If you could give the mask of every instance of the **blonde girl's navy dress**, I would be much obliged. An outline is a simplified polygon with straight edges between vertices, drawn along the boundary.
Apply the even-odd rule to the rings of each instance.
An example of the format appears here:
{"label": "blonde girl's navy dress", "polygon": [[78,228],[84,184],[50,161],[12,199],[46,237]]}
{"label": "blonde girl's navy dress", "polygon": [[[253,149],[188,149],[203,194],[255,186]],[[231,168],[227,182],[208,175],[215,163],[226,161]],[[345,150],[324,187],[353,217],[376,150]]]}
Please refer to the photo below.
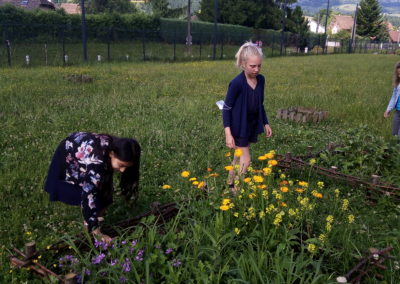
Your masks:
{"label": "blonde girl's navy dress", "polygon": [[113,189],[112,182],[112,169],[109,154],[109,148],[112,138],[107,135],[84,132],[76,132],[71,134],[61,142],[56,150],[52,159],[45,185],[45,191],[49,193],[49,197],[51,201],[60,201],[70,205],[81,205],[86,227],[91,231],[98,226],[98,221],[97,216],[99,211],[105,208],[112,203],[112,193]]}
{"label": "blonde girl's navy dress", "polygon": [[230,82],[227,94],[224,102],[225,106],[222,112],[223,122],[224,127],[230,127],[232,135],[235,138],[235,146],[246,147],[251,143],[257,142],[257,137],[259,134],[264,132],[264,127],[269,122],[263,105],[264,101],[264,95],[265,79],[261,74],[257,75],[257,84],[254,90],[252,89],[247,82],[244,72],[242,72]]}

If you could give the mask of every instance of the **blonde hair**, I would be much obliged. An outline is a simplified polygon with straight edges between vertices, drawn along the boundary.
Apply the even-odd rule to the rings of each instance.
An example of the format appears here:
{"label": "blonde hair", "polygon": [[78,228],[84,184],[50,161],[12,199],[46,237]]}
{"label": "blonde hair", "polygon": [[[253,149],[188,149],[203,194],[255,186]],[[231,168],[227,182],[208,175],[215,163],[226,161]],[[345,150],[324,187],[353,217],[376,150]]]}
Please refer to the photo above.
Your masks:
{"label": "blonde hair", "polygon": [[236,60],[236,65],[238,68],[243,69],[243,63],[247,61],[247,59],[251,56],[258,56],[262,58],[263,56],[262,50],[255,44],[251,42],[247,42],[241,46],[235,56]]}
{"label": "blonde hair", "polygon": [[397,69],[400,69],[400,62],[397,62],[395,65],[393,77],[393,87],[397,87],[400,83],[400,77],[397,71]]}

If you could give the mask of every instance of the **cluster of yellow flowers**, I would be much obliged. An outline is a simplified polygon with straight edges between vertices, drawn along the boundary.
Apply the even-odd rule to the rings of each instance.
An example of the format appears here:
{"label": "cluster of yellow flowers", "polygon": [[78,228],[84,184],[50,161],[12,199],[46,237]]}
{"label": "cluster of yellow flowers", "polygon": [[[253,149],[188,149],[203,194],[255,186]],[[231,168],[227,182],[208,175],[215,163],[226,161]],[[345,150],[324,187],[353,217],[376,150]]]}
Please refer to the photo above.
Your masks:
{"label": "cluster of yellow flowers", "polygon": [[[257,158],[264,164],[261,171],[249,166],[246,176],[239,175],[240,165],[228,165],[224,167],[226,171],[236,171],[235,192],[225,189],[222,194],[222,200],[215,205],[215,201],[209,203],[221,211],[234,217],[230,219],[236,235],[241,234],[251,226],[262,224],[270,224],[276,228],[291,228],[295,226],[300,226],[306,219],[320,228],[314,230],[306,250],[313,254],[317,252],[319,244],[324,245],[328,240],[336,219],[338,224],[351,223],[355,221],[354,215],[348,214],[344,216],[340,213],[334,217],[330,210],[325,220],[315,221],[315,216],[322,217],[320,212],[316,214],[312,212],[318,208],[323,208],[325,202],[340,202],[339,206],[328,206],[328,209],[340,208],[342,212],[349,212],[349,199],[340,199],[340,190],[336,189],[332,192],[325,189],[324,181],[318,181],[315,185],[311,185],[305,180],[293,180],[276,168],[278,161],[274,159],[276,155],[273,150]],[[188,171],[182,171],[181,176],[186,179],[196,188],[202,188],[206,186],[206,181],[200,181]],[[234,151],[226,153],[226,157],[240,157],[243,153],[239,148]],[[218,173],[212,173],[212,168],[207,168],[208,175],[204,178],[217,177]],[[162,189],[170,189],[171,185],[164,185]],[[311,159],[309,164],[313,165],[317,162]],[[333,193],[335,198],[329,198]]]}

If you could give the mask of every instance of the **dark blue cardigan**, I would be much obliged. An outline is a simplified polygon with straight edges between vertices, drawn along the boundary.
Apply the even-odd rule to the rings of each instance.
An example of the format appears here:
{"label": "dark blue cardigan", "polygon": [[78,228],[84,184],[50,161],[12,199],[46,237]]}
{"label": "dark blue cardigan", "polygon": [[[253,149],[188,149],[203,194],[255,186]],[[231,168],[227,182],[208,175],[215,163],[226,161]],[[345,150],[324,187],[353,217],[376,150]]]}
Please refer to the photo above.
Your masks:
{"label": "dark blue cardigan", "polygon": [[[247,117],[247,99],[249,88],[244,72],[242,72],[230,82],[227,94],[224,103],[224,107],[222,112],[224,129],[229,126],[233,137],[249,137]],[[261,75],[257,75],[257,85],[260,85],[261,89],[261,96],[259,100],[259,106],[257,126],[256,132],[259,134],[264,132],[264,125],[269,124],[263,104],[264,100],[264,94],[265,78]]]}

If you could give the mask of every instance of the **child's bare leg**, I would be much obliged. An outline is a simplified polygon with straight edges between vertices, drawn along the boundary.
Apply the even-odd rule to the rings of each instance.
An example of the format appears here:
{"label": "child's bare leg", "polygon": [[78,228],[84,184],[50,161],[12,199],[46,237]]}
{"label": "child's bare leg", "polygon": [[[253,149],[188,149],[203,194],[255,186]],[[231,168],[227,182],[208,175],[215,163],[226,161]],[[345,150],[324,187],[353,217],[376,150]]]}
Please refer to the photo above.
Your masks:
{"label": "child's bare leg", "polygon": [[248,147],[237,147],[240,148],[242,150],[242,154],[240,157],[240,167],[239,174],[242,175],[246,173],[251,161],[250,148]]}

